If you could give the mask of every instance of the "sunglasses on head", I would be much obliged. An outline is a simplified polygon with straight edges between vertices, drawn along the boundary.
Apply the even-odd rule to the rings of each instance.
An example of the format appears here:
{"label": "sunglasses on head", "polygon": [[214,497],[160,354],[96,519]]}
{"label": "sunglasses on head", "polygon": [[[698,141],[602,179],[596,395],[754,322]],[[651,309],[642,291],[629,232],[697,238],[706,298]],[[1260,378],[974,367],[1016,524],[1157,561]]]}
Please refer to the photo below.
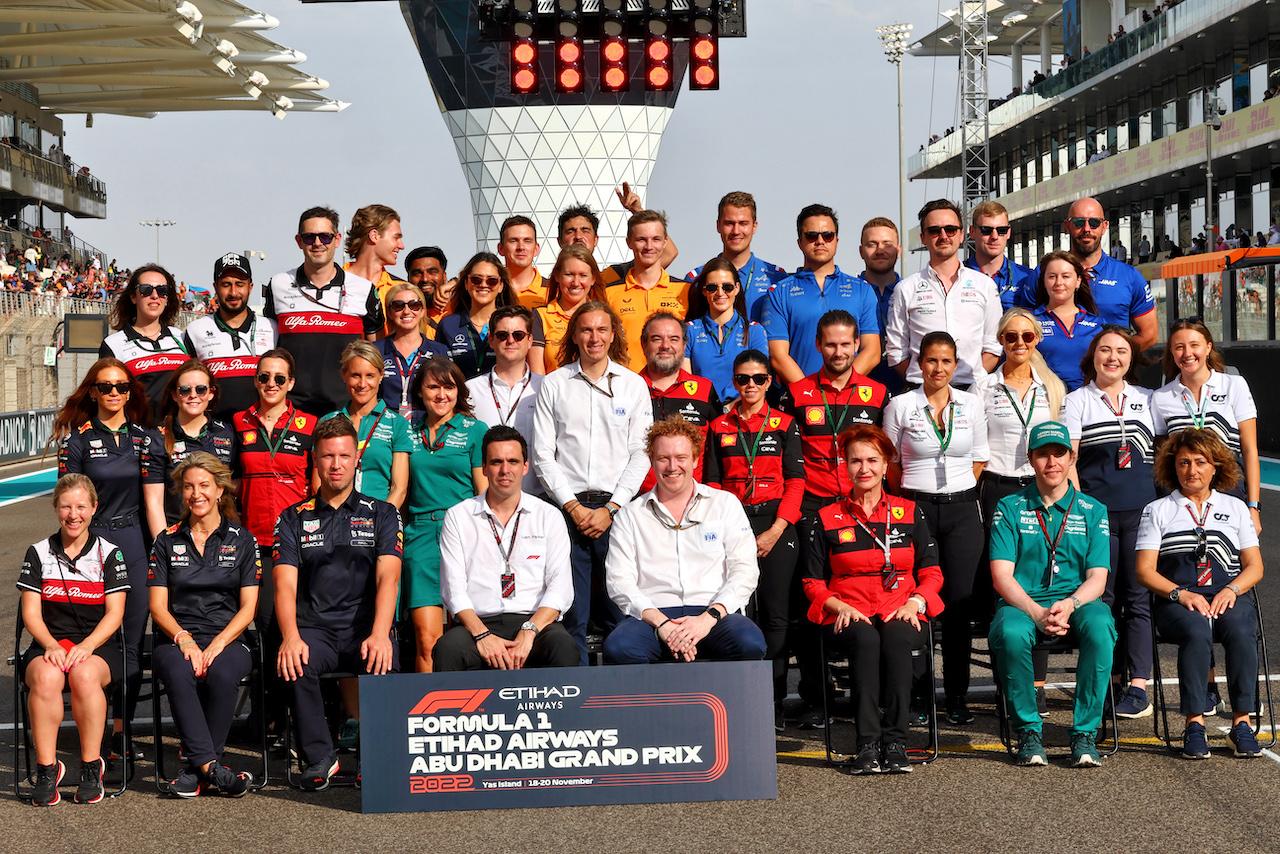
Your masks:
{"label": "sunglasses on head", "polygon": [[738,285],[731,283],[716,283],[706,282],[701,287],[702,291],[707,294],[713,294],[721,292],[725,294],[732,294],[736,289]]}
{"label": "sunglasses on head", "polygon": [[504,343],[509,339],[517,343],[521,342],[531,334],[523,330],[498,330],[491,333],[496,341]]}
{"label": "sunglasses on head", "polygon": [[1074,217],[1067,220],[1073,227],[1078,229],[1084,227],[1087,222],[1090,229],[1097,229],[1106,221],[1098,217]]}
{"label": "sunglasses on head", "polygon": [[820,238],[825,242],[831,243],[837,236],[835,231],[805,231],[803,234],[804,239],[809,242],[815,242]]}
{"label": "sunglasses on head", "polygon": [[420,311],[424,306],[423,302],[415,298],[411,300],[393,300],[390,304],[390,308],[392,312],[398,312],[407,308],[413,311]]}
{"label": "sunglasses on head", "polygon": [[330,245],[337,236],[336,234],[331,232],[321,233],[309,233],[301,233],[299,236],[303,244],[310,246],[314,244],[318,240],[322,245],[326,246]]}
{"label": "sunglasses on head", "polygon": [[764,386],[769,382],[770,378],[769,374],[765,373],[758,373],[756,374],[735,374],[733,377],[734,385],[745,386],[751,382],[758,386]]}
{"label": "sunglasses on head", "polygon": [[282,387],[288,382],[289,376],[278,374],[273,375],[265,372],[258,374],[256,378],[258,383],[263,386],[274,385]]}
{"label": "sunglasses on head", "polygon": [[994,230],[999,236],[1006,236],[1010,231],[1012,227],[1008,225],[1000,226],[992,226],[986,225],[977,227],[982,236],[990,236]]}
{"label": "sunglasses on head", "polygon": [[1023,331],[1020,333],[1012,331],[1006,331],[1003,335],[1003,341],[1007,344],[1016,344],[1020,340],[1026,344],[1031,344],[1036,340],[1036,336],[1034,332],[1030,331]]}
{"label": "sunglasses on head", "polygon": [[144,297],[152,296],[153,293],[166,298],[170,293],[170,287],[166,284],[155,285],[151,284],[139,284],[137,288],[138,294]]}
{"label": "sunglasses on head", "polygon": [[202,397],[210,391],[209,386],[204,384],[194,385],[181,385],[177,388],[177,392],[180,397],[189,397],[194,391],[194,395]]}
{"label": "sunglasses on head", "polygon": [[931,236],[936,237],[944,232],[948,236],[953,236],[961,230],[961,226],[952,224],[940,225],[929,226],[925,228],[925,232]]}
{"label": "sunglasses on head", "polygon": [[500,278],[496,276],[489,276],[487,277],[476,274],[472,274],[468,276],[468,283],[474,287],[486,286],[490,288],[496,288],[500,286],[501,282]]}
{"label": "sunglasses on head", "polygon": [[104,395],[110,393],[114,390],[119,393],[126,394],[130,391],[130,382],[126,381],[112,383],[110,382],[97,382],[93,384],[96,389],[99,393]]}

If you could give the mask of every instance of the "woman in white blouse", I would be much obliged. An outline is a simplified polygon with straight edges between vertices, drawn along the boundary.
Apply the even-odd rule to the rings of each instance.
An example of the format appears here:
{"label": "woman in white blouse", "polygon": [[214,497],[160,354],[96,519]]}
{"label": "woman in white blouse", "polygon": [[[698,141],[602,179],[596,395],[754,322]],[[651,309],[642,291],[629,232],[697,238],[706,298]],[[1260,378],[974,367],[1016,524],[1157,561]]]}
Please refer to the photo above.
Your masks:
{"label": "woman in white blouse", "polygon": [[971,646],[970,629],[974,583],[982,564],[985,541],[974,533],[981,529],[981,515],[977,498],[977,478],[989,457],[986,416],[976,395],[950,387],[957,364],[955,340],[946,332],[936,331],[923,336],[918,360],[922,373],[923,386],[891,399],[884,412],[884,429],[899,452],[900,462],[889,471],[890,485],[916,502],[938,544],[944,583],[941,595],[946,608],[939,618],[943,628],[943,670],[947,720],[954,724],[968,724],[974,720],[967,707]]}

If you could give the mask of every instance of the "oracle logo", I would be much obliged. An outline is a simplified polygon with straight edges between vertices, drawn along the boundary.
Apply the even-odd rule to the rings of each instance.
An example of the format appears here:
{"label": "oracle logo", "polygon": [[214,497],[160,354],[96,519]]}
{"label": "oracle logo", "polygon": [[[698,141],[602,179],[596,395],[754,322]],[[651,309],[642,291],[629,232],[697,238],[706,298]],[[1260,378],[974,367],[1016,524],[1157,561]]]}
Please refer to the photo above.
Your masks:
{"label": "oracle logo", "polygon": [[346,329],[347,321],[327,319],[319,315],[291,315],[283,319],[283,325],[288,331],[301,327],[328,327],[338,329]]}

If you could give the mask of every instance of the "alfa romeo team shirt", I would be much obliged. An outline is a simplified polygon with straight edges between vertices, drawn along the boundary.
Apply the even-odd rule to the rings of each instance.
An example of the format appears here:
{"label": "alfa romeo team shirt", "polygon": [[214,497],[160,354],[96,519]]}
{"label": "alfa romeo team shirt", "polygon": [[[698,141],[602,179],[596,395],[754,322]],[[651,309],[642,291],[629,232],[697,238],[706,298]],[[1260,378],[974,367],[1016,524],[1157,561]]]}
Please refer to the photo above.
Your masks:
{"label": "alfa romeo team shirt", "polygon": [[183,344],[183,333],[175,327],[169,327],[155,340],[142,336],[130,325],[102,340],[99,351],[99,358],[114,357],[125,363],[131,373],[137,378],[144,388],[153,418],[157,418],[164,390],[172,371],[187,361],[190,357]]}
{"label": "alfa romeo team shirt", "polygon": [[248,408],[259,399],[254,381],[259,356],[276,346],[278,335],[276,322],[270,318],[257,315],[248,308],[239,328],[232,328],[217,314],[203,316],[192,322],[186,329],[184,341],[189,353],[205,362],[216,379],[219,387],[219,398],[212,414],[217,418],[229,422],[235,414]]}
{"label": "alfa romeo team shirt", "polygon": [[49,632],[56,639],[68,639],[77,644],[87,638],[105,615],[105,596],[111,593],[130,590],[127,567],[122,553],[115,545],[91,532],[79,555],[74,560],[68,557],[62,545],[60,532],[27,548],[17,584],[19,590],[40,594],[42,617]]}

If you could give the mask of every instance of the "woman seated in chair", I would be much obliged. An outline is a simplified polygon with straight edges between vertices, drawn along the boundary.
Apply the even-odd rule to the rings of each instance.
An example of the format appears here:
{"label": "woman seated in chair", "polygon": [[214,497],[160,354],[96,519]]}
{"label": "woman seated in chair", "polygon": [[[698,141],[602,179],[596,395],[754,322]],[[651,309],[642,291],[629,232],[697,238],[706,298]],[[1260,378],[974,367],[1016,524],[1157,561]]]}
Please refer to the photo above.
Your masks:
{"label": "woman seated in chair", "polygon": [[1204,720],[1205,697],[1214,640],[1224,646],[1228,693],[1233,714],[1232,726],[1225,739],[1237,758],[1261,756],[1261,750],[1248,719],[1256,709],[1258,616],[1255,596],[1245,596],[1263,577],[1263,564],[1251,512],[1241,499],[1225,493],[1237,487],[1241,472],[1229,447],[1211,430],[1191,428],[1172,435],[1156,456],[1155,469],[1156,482],[1174,491],[1144,508],[1137,540],[1137,580],[1154,593],[1153,621],[1161,638],[1177,644],[1181,712],[1186,716],[1182,755],[1188,759],[1209,759]]}
{"label": "woman seated in chair", "polygon": [[855,774],[911,771],[905,747],[913,672],[911,651],[926,642],[920,627],[925,618],[942,612],[942,574],[938,564],[938,550],[920,509],[910,500],[886,494],[881,485],[895,452],[887,434],[877,426],[858,425],[840,434],[837,441],[853,487],[849,495],[821,510],[810,538],[804,591],[811,603],[808,619],[820,624],[826,647],[848,655],[852,674],[857,753],[850,770]]}
{"label": "woman seated in chair", "polygon": [[119,548],[89,530],[98,502],[93,481],[83,474],[65,474],[58,480],[52,497],[61,530],[28,548],[17,585],[21,592],[22,622],[34,641],[21,657],[29,693],[28,718],[38,764],[33,804],[47,807],[61,802],[58,788],[66,769],[56,755],[58,731],[64,715],[63,690],[70,688],[72,714],[79,731],[81,759],[80,784],[75,796],[76,803],[97,803],[103,799],[103,764],[100,754],[108,705],[104,689],[123,674],[123,658],[119,637],[129,583],[125,560]]}
{"label": "woman seated in chair", "polygon": [[255,537],[237,523],[230,470],[214,456],[198,451],[185,458],[173,471],[174,488],[181,496],[184,508],[181,521],[157,536],[150,558],[150,611],[156,626],[172,643],[156,642],[152,667],[165,686],[188,765],[174,781],[163,781],[161,788],[180,798],[197,797],[203,788],[214,787],[233,797],[244,796],[253,777],[245,772],[234,772],[221,761],[237,698],[237,685],[252,669],[252,657],[243,637],[256,612],[261,565]]}

